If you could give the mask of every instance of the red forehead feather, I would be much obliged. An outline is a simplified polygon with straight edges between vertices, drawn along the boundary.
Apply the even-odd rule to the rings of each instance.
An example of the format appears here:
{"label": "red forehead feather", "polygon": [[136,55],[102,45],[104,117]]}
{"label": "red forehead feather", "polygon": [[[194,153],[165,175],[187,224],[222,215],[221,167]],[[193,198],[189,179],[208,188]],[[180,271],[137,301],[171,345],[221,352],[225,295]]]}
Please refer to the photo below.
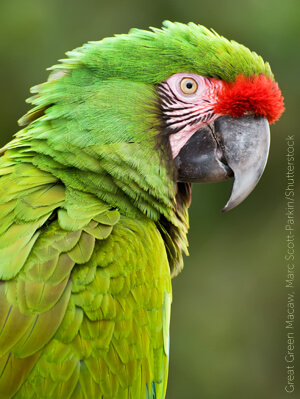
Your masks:
{"label": "red forehead feather", "polygon": [[261,115],[267,118],[270,124],[279,119],[284,110],[283,98],[280,90],[276,82],[264,75],[257,75],[250,77],[246,77],[242,75],[238,75],[236,79],[233,83],[224,83],[223,88],[218,95],[218,99],[214,108],[216,113],[230,115],[234,117],[240,117],[247,112],[253,113],[257,115]]}

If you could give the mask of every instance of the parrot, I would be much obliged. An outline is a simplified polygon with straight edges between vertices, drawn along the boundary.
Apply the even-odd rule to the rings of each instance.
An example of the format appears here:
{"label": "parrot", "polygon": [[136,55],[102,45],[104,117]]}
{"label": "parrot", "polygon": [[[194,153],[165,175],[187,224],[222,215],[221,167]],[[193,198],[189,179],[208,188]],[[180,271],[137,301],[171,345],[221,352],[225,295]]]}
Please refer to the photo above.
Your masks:
{"label": "parrot", "polygon": [[172,295],[171,279],[183,269],[183,256],[188,254],[189,209],[192,183],[210,183],[234,179],[230,197],[222,211],[226,212],[241,203],[257,185],[266,165],[270,143],[270,125],[279,119],[284,110],[283,97],[268,63],[244,46],[200,25],[165,21],[162,28],[132,29],[128,33],[89,42],[67,53],[65,58],[51,68],[47,81],[31,89],[32,96],[27,100],[33,108],[18,121],[21,128],[0,152],[0,399],[32,399],[36,398],[75,399],[162,399],[166,396],[170,340],[169,336]]}

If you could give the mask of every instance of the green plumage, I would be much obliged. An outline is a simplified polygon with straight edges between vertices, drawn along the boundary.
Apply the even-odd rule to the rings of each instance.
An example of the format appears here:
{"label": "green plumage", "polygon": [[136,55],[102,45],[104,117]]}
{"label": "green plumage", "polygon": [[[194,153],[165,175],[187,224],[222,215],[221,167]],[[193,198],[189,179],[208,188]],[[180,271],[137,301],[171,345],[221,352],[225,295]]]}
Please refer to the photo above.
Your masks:
{"label": "green plumage", "polygon": [[190,199],[190,185],[177,184],[170,146],[161,136],[162,124],[160,116],[159,100],[155,85],[177,72],[189,72],[231,81],[240,73],[247,75],[263,73],[272,76],[269,66],[258,56],[239,44],[227,40],[201,26],[166,23],[163,30],[154,29],[150,32],[133,30],[128,34],[89,43],[67,54],[69,58],[52,68],[49,81],[32,89],[34,95],[29,101],[35,107],[19,121],[24,127],[2,151],[0,162],[0,304],[0,398],[129,399],[164,398],[167,383],[171,289],[170,278],[182,269],[182,252],[187,253],[188,208]]}

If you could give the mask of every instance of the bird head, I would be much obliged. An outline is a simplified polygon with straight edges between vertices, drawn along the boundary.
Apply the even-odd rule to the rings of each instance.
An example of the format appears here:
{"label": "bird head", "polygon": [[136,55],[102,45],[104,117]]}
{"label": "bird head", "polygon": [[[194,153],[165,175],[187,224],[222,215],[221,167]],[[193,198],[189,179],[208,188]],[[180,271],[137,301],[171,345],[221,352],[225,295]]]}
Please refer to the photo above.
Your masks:
{"label": "bird head", "polygon": [[185,73],[176,73],[157,86],[161,101],[162,115],[169,137],[172,153],[177,169],[177,180],[184,182],[218,182],[234,177],[234,182],[230,198],[222,211],[230,210],[244,200],[254,188],[263,172],[268,156],[270,141],[269,124],[278,119],[282,111],[282,97],[277,85],[272,79],[263,74],[247,77],[241,74],[232,82],[228,83],[219,79],[205,77],[197,74]]}
{"label": "bird head", "polygon": [[30,144],[30,151],[35,154],[34,161],[40,168],[52,171],[68,188],[75,184],[75,188],[90,192],[127,214],[137,209],[157,221],[163,216],[176,225],[181,201],[177,197],[179,190],[187,192],[191,182],[215,182],[232,178],[234,182],[230,198],[223,211],[231,209],[243,201],[256,185],[264,169],[268,155],[270,139],[269,124],[277,120],[283,111],[283,98],[269,66],[262,58],[242,45],[224,38],[200,25],[166,22],[162,29],[153,28],[149,31],[133,29],[127,34],[88,43],[68,53],[68,57],[53,67],[48,82],[33,88],[34,96],[28,100],[36,106],[19,123],[29,125],[19,133],[20,140],[24,136],[23,149]]}

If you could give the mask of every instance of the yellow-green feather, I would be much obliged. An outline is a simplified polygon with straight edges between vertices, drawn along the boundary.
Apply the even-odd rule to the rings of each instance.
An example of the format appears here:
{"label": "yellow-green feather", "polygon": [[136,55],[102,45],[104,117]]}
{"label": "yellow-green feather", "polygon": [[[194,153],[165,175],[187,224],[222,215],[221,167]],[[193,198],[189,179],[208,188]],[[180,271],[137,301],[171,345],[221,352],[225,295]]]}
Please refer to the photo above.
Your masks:
{"label": "yellow-green feather", "polygon": [[3,177],[11,180],[10,199],[5,203],[6,192],[1,192],[3,214],[11,216],[2,227],[0,242],[6,254],[18,255],[26,248],[27,256],[17,256],[16,266],[9,258],[2,277],[7,279],[0,282],[0,395],[4,398],[110,398],[126,399],[147,396],[155,383],[157,397],[164,397],[168,367],[168,348],[169,304],[171,295],[170,274],[165,245],[155,223],[143,216],[134,219],[120,215],[118,211],[109,209],[106,205],[94,196],[83,192],[67,189],[47,172],[40,172],[36,167],[26,164],[22,172],[20,163],[2,169]]}
{"label": "yellow-green feather", "polygon": [[133,30],[128,34],[89,43],[67,54],[68,59],[55,66],[47,82],[32,89],[33,96],[28,100],[35,107],[19,121],[25,126],[0,152],[0,397],[7,399],[61,398],[84,399],[164,399],[168,370],[169,334],[171,295],[170,275],[175,275],[183,268],[182,252],[187,253],[188,208],[190,197],[190,185],[177,182],[171,149],[163,128],[159,98],[155,85],[178,72],[196,73],[229,81],[241,73],[247,76],[260,73],[273,77],[269,66],[257,55],[238,43],[232,42],[201,26],[166,22],[163,29],[149,31]]}

